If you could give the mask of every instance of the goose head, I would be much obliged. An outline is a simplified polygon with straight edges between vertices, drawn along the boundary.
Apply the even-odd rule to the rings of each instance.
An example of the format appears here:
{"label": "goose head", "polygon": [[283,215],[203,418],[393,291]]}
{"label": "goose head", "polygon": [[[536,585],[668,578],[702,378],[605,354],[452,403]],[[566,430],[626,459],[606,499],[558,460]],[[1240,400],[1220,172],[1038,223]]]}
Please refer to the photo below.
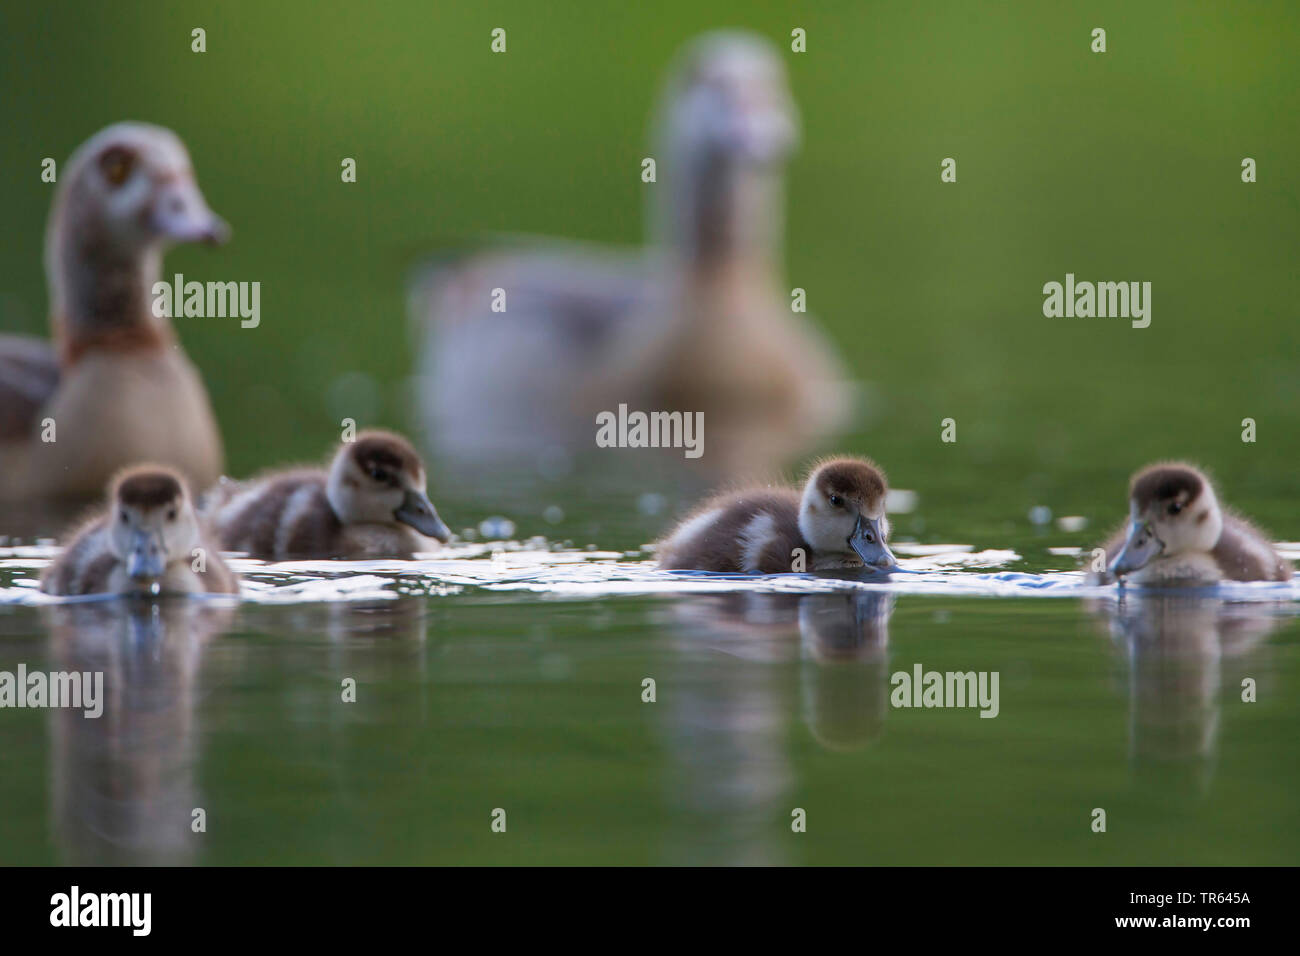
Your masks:
{"label": "goose head", "polygon": [[193,550],[201,546],[200,527],[183,478],[171,468],[145,464],[128,469],[115,478],[110,487],[109,548],[123,566],[129,578],[141,584],[157,581],[173,563],[192,561]]}
{"label": "goose head", "polygon": [[1138,571],[1154,560],[1194,553],[1208,553],[1214,549],[1222,532],[1223,516],[1213,487],[1207,476],[1191,465],[1176,462],[1152,465],[1134,474],[1130,488],[1130,524],[1125,544],[1109,565],[1111,573],[1120,576]]}
{"label": "goose head", "polygon": [[885,513],[887,483],[884,473],[873,463],[864,459],[838,458],[821,463],[810,474],[802,496],[798,521],[801,534],[816,554],[856,555],[867,568],[883,571],[896,568],[896,560],[888,546],[889,525]]}
{"label": "goose head", "polygon": [[197,184],[187,149],[171,130],[141,123],[118,123],[100,131],[76,150],[61,172],[47,230],[46,265],[56,311],[102,308],[106,293],[119,296],[141,290],[118,288],[95,275],[123,275],[148,289],[161,268],[161,253],[167,246],[180,242],[222,243],[229,235],[228,225],[210,209]]}
{"label": "goose head", "polygon": [[330,467],[327,484],[327,498],[336,515],[345,524],[374,524],[392,526],[406,525],[423,535],[446,543],[452,534],[438,515],[426,492],[426,473],[420,456],[404,437],[390,432],[374,430],[359,433],[354,441],[342,443]]}
{"label": "goose head", "polygon": [[781,170],[799,140],[799,114],[789,91],[783,62],[771,44],[758,35],[729,31],[702,35],[686,47],[668,81],[660,112],[658,136],[668,182],[658,213],[668,242],[694,248],[696,252],[775,241]]}

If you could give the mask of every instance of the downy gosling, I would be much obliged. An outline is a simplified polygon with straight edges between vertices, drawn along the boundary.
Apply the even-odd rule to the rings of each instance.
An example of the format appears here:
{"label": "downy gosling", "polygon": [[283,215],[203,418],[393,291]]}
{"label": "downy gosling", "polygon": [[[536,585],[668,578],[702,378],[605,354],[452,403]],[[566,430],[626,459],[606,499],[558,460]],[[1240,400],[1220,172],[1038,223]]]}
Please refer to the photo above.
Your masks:
{"label": "downy gosling", "polygon": [[128,469],[113,480],[108,493],[108,510],[82,526],[42,577],[41,590],[56,595],[198,593],[238,593],[238,580],[221,558],[216,543],[210,540],[192,505],[184,478],[175,469],[145,464]]}
{"label": "downy gosling", "polygon": [[222,443],[203,380],[179,344],[170,320],[154,313],[152,297],[167,246],[180,242],[223,242],[230,230],[210,209],[200,191],[185,146],[171,130],[139,123],[118,123],[95,134],[61,167],[46,234],[45,261],[53,344],[25,336],[0,336],[0,500],[79,498],[97,495],[120,468],[148,460],[176,468],[197,491],[216,481],[223,467]]}
{"label": "downy gosling", "polygon": [[1288,581],[1293,570],[1255,526],[1222,508],[1210,479],[1202,472],[1189,464],[1175,462],[1152,464],[1133,475],[1130,488],[1130,517],[1127,527],[1118,531],[1104,547],[1108,570],[1098,579],[1109,582],[1118,578],[1140,585],[1209,585],[1223,580],[1246,581]]}
{"label": "downy gosling", "polygon": [[857,568],[886,573],[898,565],[887,543],[890,530],[885,511],[887,480],[881,469],[866,459],[836,458],[818,464],[810,474],[802,491],[787,487],[770,487],[720,493],[683,520],[658,546],[660,568],[760,574]]}
{"label": "downy gosling", "polygon": [[445,543],[452,535],[426,495],[426,474],[421,458],[405,437],[389,432],[371,429],[340,445],[328,469],[298,468],[273,472],[245,483],[223,480],[204,503],[204,512],[210,515],[223,548],[266,560],[349,558],[406,558],[435,547],[429,539]]}

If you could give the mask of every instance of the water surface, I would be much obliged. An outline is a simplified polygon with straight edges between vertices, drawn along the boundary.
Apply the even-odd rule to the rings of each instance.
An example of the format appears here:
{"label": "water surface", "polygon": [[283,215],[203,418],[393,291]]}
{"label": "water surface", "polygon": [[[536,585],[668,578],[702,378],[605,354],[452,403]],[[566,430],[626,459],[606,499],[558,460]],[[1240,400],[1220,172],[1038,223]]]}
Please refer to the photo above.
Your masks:
{"label": "water surface", "polygon": [[[0,670],[103,670],[108,703],[97,721],[70,710],[0,710],[0,840],[6,862],[321,863],[1296,863],[1298,586],[1255,584],[1183,593],[1087,588],[1076,571],[1025,571],[1026,558],[1013,550],[899,545],[909,572],[887,582],[793,575],[760,578],[656,572],[644,553],[575,549],[537,540],[464,544],[420,562],[307,562],[272,566],[236,559],[247,589],[243,601],[163,599],[56,602],[34,592],[34,577],[52,549],[25,545],[0,550]],[[892,674],[922,670],[999,672],[998,712],[894,707]],[[1090,831],[1094,807],[1107,811],[1107,833]],[[1256,681],[1258,702],[1242,703],[1242,679]],[[807,832],[791,832],[796,807],[806,812]],[[356,680],[356,702],[342,701],[344,679]],[[206,832],[192,832],[195,807],[206,812]],[[496,809],[505,810],[506,833],[490,829]],[[643,702],[645,679],[654,679],[655,702]]]}

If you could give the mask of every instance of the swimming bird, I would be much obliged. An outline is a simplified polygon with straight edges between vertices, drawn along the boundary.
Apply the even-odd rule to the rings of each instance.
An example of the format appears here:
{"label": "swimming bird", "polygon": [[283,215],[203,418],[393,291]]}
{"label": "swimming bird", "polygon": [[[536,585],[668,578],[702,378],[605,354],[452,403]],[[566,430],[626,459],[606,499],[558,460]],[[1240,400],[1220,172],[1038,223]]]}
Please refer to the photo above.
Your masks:
{"label": "swimming bird", "polygon": [[174,466],[196,488],[205,487],[220,475],[223,457],[221,439],[202,379],[181,348],[168,319],[154,313],[152,295],[166,246],[178,242],[221,242],[229,229],[209,208],[196,183],[187,150],[170,130],[138,123],[121,123],[105,128],[77,149],[61,172],[46,231],[45,266],[49,289],[53,345],[26,336],[0,336],[0,499],[73,498],[96,494],[118,469],[143,460]]}
{"label": "swimming bird", "polygon": [[660,568],[762,574],[854,568],[885,572],[896,568],[896,561],[887,544],[890,528],[885,512],[887,477],[872,461],[854,458],[832,458],[814,467],[802,489],[771,487],[725,492],[707,501],[685,519],[658,545]]}
{"label": "swimming bird", "polygon": [[1287,581],[1293,570],[1257,528],[1244,519],[1222,508],[1212,482],[1201,470],[1180,461],[1149,465],[1132,476],[1130,488],[1130,517],[1126,527],[1119,530],[1104,547],[1108,570],[1097,578],[1104,581],[1120,578],[1143,585],[1207,585],[1223,580],[1248,581],[1260,580]]}
{"label": "swimming bird", "polygon": [[649,412],[702,412],[710,430],[702,466],[733,477],[758,471],[806,452],[845,423],[853,391],[835,354],[814,326],[792,310],[791,293],[781,274],[783,169],[798,139],[798,117],[781,58],[767,41],[746,32],[720,32],[699,37],[682,52],[666,86],[657,137],[657,182],[647,185],[651,210],[651,250],[623,252],[586,244],[545,240],[464,256],[422,274],[411,293],[413,327],[422,342],[418,382],[427,438],[446,460],[466,462],[559,455],[566,460],[594,446],[595,415],[626,405]]}
{"label": "swimming bird", "polygon": [[91,519],[72,535],[68,544],[42,576],[41,589],[54,595],[193,593],[238,593],[238,583],[195,513],[183,475],[166,466],[140,465],[121,472],[109,486],[107,511]]}
{"label": "swimming bird", "polygon": [[415,552],[436,548],[429,538],[445,543],[452,536],[426,495],[426,473],[419,455],[405,438],[392,432],[369,429],[340,444],[328,469],[302,468],[275,471],[245,483],[222,480],[203,503],[203,512],[211,517],[223,548],[267,560],[342,558],[412,557]]}

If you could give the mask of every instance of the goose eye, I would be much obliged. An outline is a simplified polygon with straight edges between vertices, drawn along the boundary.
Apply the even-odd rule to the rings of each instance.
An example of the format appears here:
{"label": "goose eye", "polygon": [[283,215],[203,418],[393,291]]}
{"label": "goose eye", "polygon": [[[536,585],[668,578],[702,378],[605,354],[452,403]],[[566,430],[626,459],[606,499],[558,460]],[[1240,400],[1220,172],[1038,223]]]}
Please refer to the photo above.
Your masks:
{"label": "goose eye", "polygon": [[1184,507],[1181,503],[1175,502],[1169,505],[1167,509],[1169,515],[1176,515],[1180,513]]}
{"label": "goose eye", "polygon": [[372,467],[369,472],[370,477],[377,482],[387,482],[389,479],[387,472],[380,468],[376,467]]}
{"label": "goose eye", "polygon": [[129,516],[125,509],[124,509],[119,512],[119,517],[122,523],[129,523]]}
{"label": "goose eye", "polygon": [[177,510],[174,506],[168,510],[167,516],[167,520],[172,521],[176,520],[177,514]]}
{"label": "goose eye", "polygon": [[843,497],[833,494],[829,496],[829,501],[831,505],[837,508],[843,506]]}
{"label": "goose eye", "polygon": [[100,157],[99,164],[106,181],[113,187],[121,186],[129,177],[134,167],[135,158],[126,148],[114,146],[108,149]]}

